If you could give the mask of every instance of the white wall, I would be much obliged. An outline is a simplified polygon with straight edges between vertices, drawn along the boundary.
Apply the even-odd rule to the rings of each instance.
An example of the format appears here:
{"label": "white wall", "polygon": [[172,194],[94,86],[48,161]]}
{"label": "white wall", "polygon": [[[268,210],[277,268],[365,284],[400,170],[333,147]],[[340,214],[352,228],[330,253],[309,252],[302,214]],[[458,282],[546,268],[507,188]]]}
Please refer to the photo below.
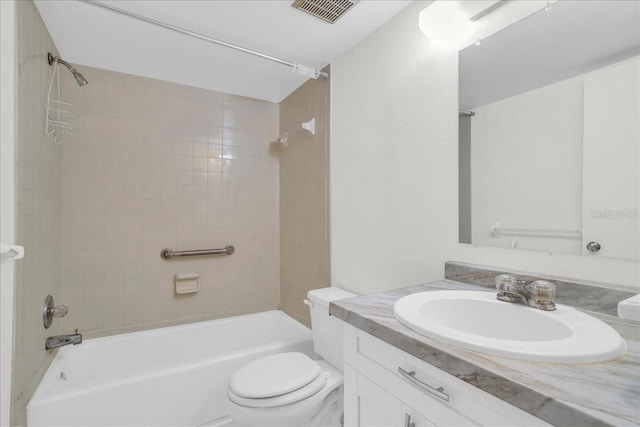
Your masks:
{"label": "white wall", "polygon": [[[332,64],[331,151],[331,245],[332,284],[362,293],[410,285],[442,277],[443,245],[450,247],[457,239],[457,169],[449,167],[457,164],[457,92],[437,83],[456,75],[456,63],[449,52],[435,51],[428,56],[429,43],[418,29],[417,13],[424,8],[424,2],[410,6],[355,48]],[[439,120],[443,117],[450,116],[451,120]]]}
{"label": "white wall", "polygon": [[[15,116],[15,84],[14,80],[15,54],[15,3],[11,1],[1,1],[0,6],[0,55],[1,61],[0,90],[2,94],[0,108],[0,162],[0,241],[9,244],[15,242],[14,219],[14,143],[15,133],[13,124]],[[14,266],[12,261],[2,265],[0,272],[0,373],[0,426],[6,426],[10,425],[11,377],[11,361],[13,334],[13,310]]]}
{"label": "white wall", "polygon": [[[457,51],[435,48],[418,29],[418,14],[430,3],[418,1],[332,64],[331,175],[331,242],[332,284],[358,292],[365,293],[442,279],[445,260],[455,260],[639,287],[639,262],[614,259],[595,259],[578,255],[547,254],[533,251],[478,247],[458,243]],[[478,34],[489,33],[527,15],[539,6],[531,2],[511,2],[484,18]]]}

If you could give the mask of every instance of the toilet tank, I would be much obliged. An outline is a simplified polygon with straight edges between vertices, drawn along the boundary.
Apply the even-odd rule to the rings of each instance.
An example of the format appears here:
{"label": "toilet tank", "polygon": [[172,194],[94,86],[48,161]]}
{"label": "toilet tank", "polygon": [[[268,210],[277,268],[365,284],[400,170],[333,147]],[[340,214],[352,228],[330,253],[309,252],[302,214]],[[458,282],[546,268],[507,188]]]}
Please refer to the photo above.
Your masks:
{"label": "toilet tank", "polygon": [[356,296],[356,295],[336,287],[328,287],[309,291],[307,297],[310,302],[311,319],[314,351],[320,356],[332,365],[342,371],[343,367],[343,338],[342,328],[343,322],[335,317],[329,315],[329,302],[337,300]]}

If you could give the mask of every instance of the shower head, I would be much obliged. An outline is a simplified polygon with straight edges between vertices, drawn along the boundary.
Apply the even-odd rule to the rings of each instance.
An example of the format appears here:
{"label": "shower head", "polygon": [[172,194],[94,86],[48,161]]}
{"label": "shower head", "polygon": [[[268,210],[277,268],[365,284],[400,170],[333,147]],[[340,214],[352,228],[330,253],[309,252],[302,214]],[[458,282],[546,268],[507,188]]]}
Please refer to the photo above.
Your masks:
{"label": "shower head", "polygon": [[73,74],[75,79],[79,85],[80,86],[84,86],[88,84],[88,82],[84,76],[72,67],[70,70]]}
{"label": "shower head", "polygon": [[75,79],[79,86],[84,86],[88,84],[88,82],[85,77],[72,66],[72,65],[58,57],[57,57],[50,53],[48,53],[48,61],[51,66],[55,62],[61,64],[68,68],[73,75]]}

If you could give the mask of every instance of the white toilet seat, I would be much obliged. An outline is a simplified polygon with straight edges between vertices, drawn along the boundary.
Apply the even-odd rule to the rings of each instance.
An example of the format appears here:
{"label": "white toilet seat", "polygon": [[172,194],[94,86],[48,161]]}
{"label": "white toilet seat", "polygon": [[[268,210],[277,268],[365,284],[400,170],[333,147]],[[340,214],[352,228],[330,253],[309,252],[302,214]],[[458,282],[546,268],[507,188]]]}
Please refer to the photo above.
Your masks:
{"label": "white toilet seat", "polygon": [[300,352],[288,352],[263,357],[244,366],[232,376],[227,392],[228,398],[233,402],[242,406],[257,408],[269,408],[296,403],[317,393],[323,388],[326,382],[326,376],[317,362]]}
{"label": "white toilet seat", "polygon": [[[333,391],[342,386],[343,382],[343,374],[324,360],[314,361],[322,371],[320,376],[325,378],[324,386],[316,393],[295,402],[278,406],[260,407],[258,401],[264,399],[255,399],[247,405],[238,404],[232,400],[231,390],[228,390],[228,403],[231,417],[239,424],[280,426],[304,424],[320,411],[325,403],[325,398]],[[281,398],[286,399],[286,395]]]}
{"label": "white toilet seat", "polygon": [[272,398],[294,392],[315,383],[316,392],[324,385],[324,381],[318,382],[322,370],[316,362],[303,353],[299,352],[285,352],[262,357],[249,363],[233,374],[228,388],[232,395],[250,400]]}
{"label": "white toilet seat", "polygon": [[268,408],[287,405],[295,403],[314,395],[320,391],[324,386],[326,382],[326,376],[324,373],[320,373],[312,382],[294,391],[277,396],[265,398],[249,398],[237,395],[230,387],[227,391],[227,397],[233,402],[241,406],[257,408]]}

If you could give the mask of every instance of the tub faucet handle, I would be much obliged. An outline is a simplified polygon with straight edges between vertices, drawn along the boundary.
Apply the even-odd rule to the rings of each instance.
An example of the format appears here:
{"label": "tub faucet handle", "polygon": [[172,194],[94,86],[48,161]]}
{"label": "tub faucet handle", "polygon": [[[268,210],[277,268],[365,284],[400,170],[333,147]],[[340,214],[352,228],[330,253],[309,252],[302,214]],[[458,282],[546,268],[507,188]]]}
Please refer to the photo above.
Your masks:
{"label": "tub faucet handle", "polygon": [[51,315],[54,317],[63,317],[67,315],[69,311],[68,307],[65,305],[58,305],[50,309]]}
{"label": "tub faucet handle", "polygon": [[45,329],[48,329],[51,325],[54,317],[63,317],[67,315],[70,309],[65,305],[60,305],[56,306],[54,303],[53,297],[48,294],[43,305],[42,310],[43,325]]}

